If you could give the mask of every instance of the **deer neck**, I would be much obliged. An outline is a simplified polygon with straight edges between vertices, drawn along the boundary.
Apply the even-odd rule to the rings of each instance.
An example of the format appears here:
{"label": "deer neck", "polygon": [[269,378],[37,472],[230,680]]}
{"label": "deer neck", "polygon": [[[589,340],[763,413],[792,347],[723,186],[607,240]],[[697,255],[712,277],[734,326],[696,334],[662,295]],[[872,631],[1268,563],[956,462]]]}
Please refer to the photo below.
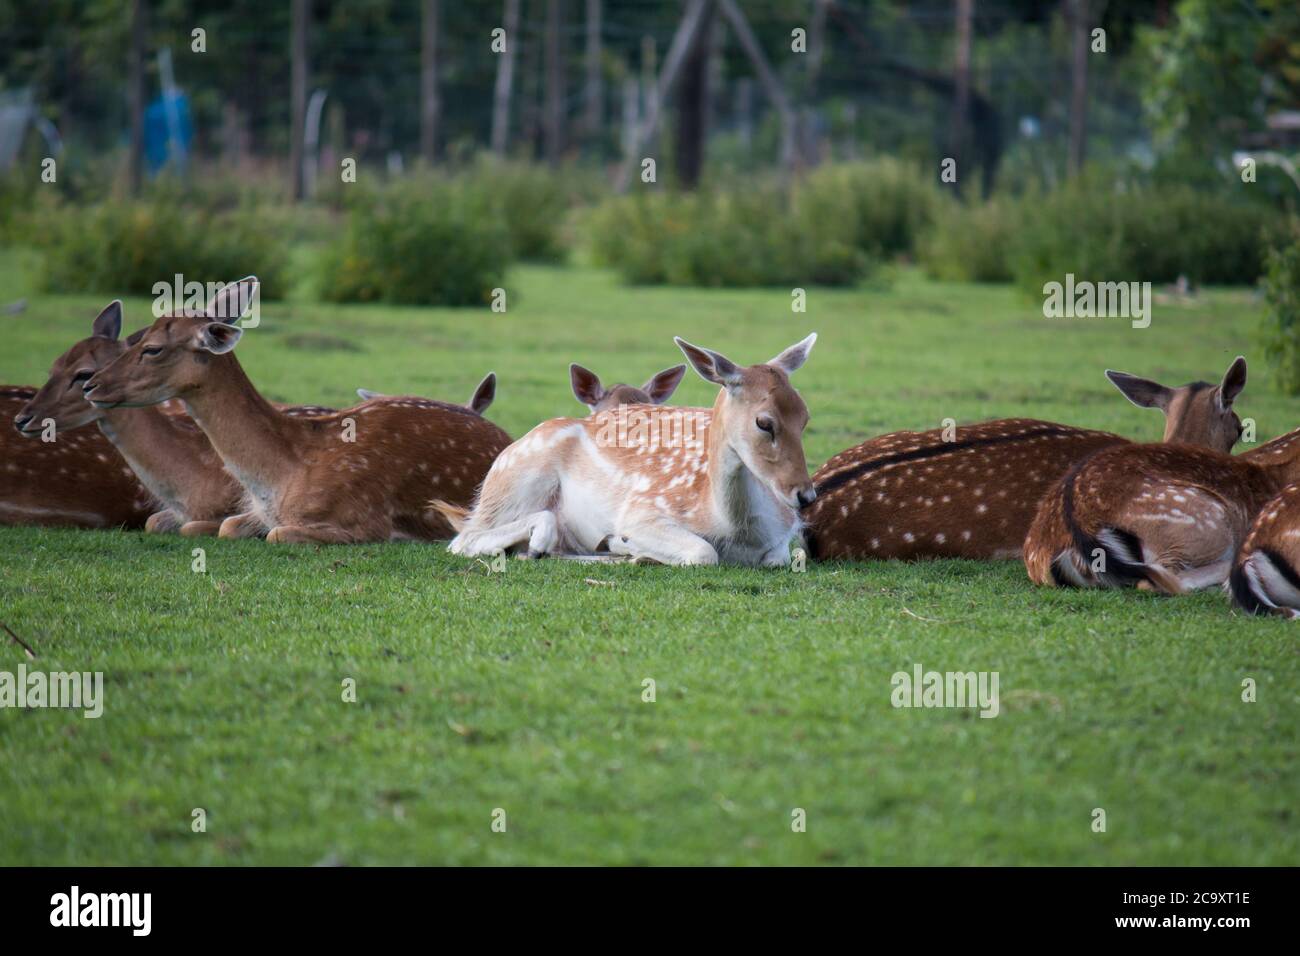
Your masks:
{"label": "deer neck", "polygon": [[181,504],[187,490],[210,481],[214,468],[221,467],[202,432],[163,412],[159,406],[107,409],[98,422],[100,431],[119,451],[145,486],[167,506],[181,513],[185,510]]}
{"label": "deer neck", "polygon": [[217,454],[242,484],[272,487],[281,484],[299,463],[300,428],[293,418],[278,411],[257,391],[234,356],[227,354],[211,358],[209,370],[199,386],[191,389],[181,396],[188,412],[204,431]]}
{"label": "deer neck", "polygon": [[706,441],[708,486],[712,509],[719,522],[731,532],[750,525],[755,514],[759,510],[761,497],[768,493],[759,480],[749,469],[731,445],[727,435],[729,414],[735,414],[725,387],[720,392],[713,408]]}

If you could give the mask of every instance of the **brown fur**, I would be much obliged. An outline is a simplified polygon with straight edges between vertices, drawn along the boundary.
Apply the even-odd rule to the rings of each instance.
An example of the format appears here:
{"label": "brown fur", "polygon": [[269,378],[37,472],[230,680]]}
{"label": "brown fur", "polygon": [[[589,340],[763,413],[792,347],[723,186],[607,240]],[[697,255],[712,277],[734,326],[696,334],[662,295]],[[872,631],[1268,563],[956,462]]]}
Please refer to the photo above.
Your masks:
{"label": "brown fur", "polygon": [[[144,525],[151,532],[179,531],[184,535],[216,534],[222,520],[239,512],[244,490],[227,471],[201,429],[188,416],[178,401],[147,407],[96,408],[83,394],[84,374],[105,367],[122,355],[128,345],[119,339],[121,311],[117,301],[104,310],[96,320],[90,337],[76,343],[54,362],[48,379],[19,415],[30,419],[33,427],[45,419],[53,419],[59,432],[74,431],[93,421],[162,507]],[[331,411],[317,406],[285,406],[285,414],[308,415]]]}
{"label": "brown fur", "polygon": [[[41,419],[35,420],[36,437],[22,437],[15,428],[0,428],[0,525],[38,525],[95,528],[141,528],[158,506],[117,451],[98,431],[84,430],[68,434],[56,426],[56,441],[46,443],[39,438]],[[0,385],[0,418],[13,421],[37,393],[36,387]]]}
{"label": "brown fur", "polygon": [[[1245,360],[1239,357],[1230,367],[1218,387],[1199,382],[1174,388],[1119,373],[1108,373],[1112,380],[1134,403],[1144,407],[1160,408],[1166,415],[1164,443],[1181,443],[1228,453],[1241,435],[1241,422],[1232,406],[1246,382]],[[1096,557],[1090,554],[1087,561],[1077,548],[1065,515],[1064,484],[1071,478],[1067,472],[1044,494],[1023,542],[1022,555],[1029,577],[1035,583],[1043,585],[1094,583],[1092,567]],[[1172,583],[1167,579],[1161,583],[1167,587]]]}
{"label": "brown fur", "polygon": [[[1180,444],[1164,445],[1134,444],[1105,449],[1078,465],[1061,484],[1062,514],[1074,545],[1075,566],[1088,566],[1099,557],[1105,558],[1105,571],[1076,584],[1143,584],[1169,594],[1219,584],[1227,577],[1232,556],[1238,551],[1260,509],[1287,484],[1300,478],[1300,430],[1239,456]],[[1031,568],[1031,574],[1051,576],[1038,560]],[[1119,549],[1107,540],[1123,542]]]}
{"label": "brown fur", "polygon": [[953,442],[943,442],[943,431],[895,432],[869,441],[832,457],[813,476],[819,497],[804,513],[811,554],[820,559],[917,558],[930,557],[1003,558],[1017,555],[1042,493],[1077,460],[1099,449],[1125,441],[1116,435],[1029,419],[1006,419],[959,427]]}
{"label": "brown fur", "polygon": [[1300,484],[1289,484],[1261,508],[1236,556],[1230,580],[1232,594],[1238,606],[1254,613],[1274,613],[1293,618],[1300,617]]}
{"label": "brown fur", "polygon": [[[278,411],[258,393],[231,351],[241,332],[229,323],[189,315],[161,317],[114,362],[94,375],[88,395],[102,406],[154,404],[172,397],[180,397],[227,467],[245,488],[248,511],[222,522],[222,537],[247,536],[267,527],[269,542],[357,542],[409,537],[429,539],[448,536],[450,526],[427,506],[431,497],[467,504],[498,453],[509,444],[508,436],[493,424],[459,407],[418,399],[379,399],[336,413],[299,419]],[[208,308],[208,317],[228,314],[216,301]],[[343,440],[349,426],[355,428],[355,441]]]}

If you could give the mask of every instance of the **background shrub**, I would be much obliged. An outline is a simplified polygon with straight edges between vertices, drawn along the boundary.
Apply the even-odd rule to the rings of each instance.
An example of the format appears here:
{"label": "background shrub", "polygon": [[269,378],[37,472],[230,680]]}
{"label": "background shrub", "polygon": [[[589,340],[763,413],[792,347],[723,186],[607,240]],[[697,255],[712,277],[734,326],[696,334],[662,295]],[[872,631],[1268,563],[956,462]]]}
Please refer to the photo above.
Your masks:
{"label": "background shrub", "polygon": [[921,237],[930,226],[939,210],[942,196],[932,180],[925,178],[916,167],[894,158],[882,157],[862,162],[823,165],[811,172],[800,186],[800,192],[806,201],[809,197],[833,215],[833,222],[842,222],[848,234],[841,236],[873,258],[889,258],[913,253]]}
{"label": "background shrub", "polygon": [[956,202],[943,202],[939,214],[920,241],[918,249],[919,259],[927,274],[935,278],[954,281],[1001,282],[1012,280],[1011,251],[1019,226],[1020,207],[1015,201],[1008,199],[995,199],[985,202],[966,205]]}
{"label": "background shrub", "polygon": [[776,185],[756,183],[743,188],[691,193],[647,192],[608,201],[588,216],[587,229],[595,261],[618,269],[626,281],[691,286],[796,286],[807,283],[834,285],[853,283],[867,273],[871,259],[854,245],[847,219],[827,214],[833,200],[824,193],[790,193]]}
{"label": "background shrub", "polygon": [[1077,182],[1047,195],[1024,197],[1010,253],[1011,270],[1019,284],[1034,295],[1040,292],[1043,284],[1073,272],[1077,280],[1174,282],[1181,275],[1198,284],[1255,283],[1263,269],[1267,250],[1281,232],[1284,217],[1267,207],[1174,186],[1123,190]]}
{"label": "background shrub", "polygon": [[49,291],[152,295],[153,285],[181,273],[187,281],[226,282],[251,274],[260,276],[264,298],[282,298],[287,290],[288,258],[285,245],[267,225],[263,212],[247,209],[219,212],[190,208],[157,197],[132,201],[111,200],[86,206],[73,206],[56,199],[38,202],[26,214],[18,231],[43,254],[42,286]]}
{"label": "background shrub", "polygon": [[530,261],[557,262],[565,258],[566,250],[563,228],[568,211],[575,199],[570,190],[571,176],[538,164],[502,161],[484,153],[456,182],[462,188],[479,192],[485,205],[490,208],[505,227],[512,257]]}
{"label": "background shrub", "polygon": [[493,288],[503,287],[511,252],[510,235],[500,217],[500,208],[483,189],[464,188],[441,176],[422,173],[376,188],[360,187],[351,200],[343,229],[326,246],[318,261],[318,290],[324,300],[343,302],[379,302],[457,306],[488,303]]}
{"label": "background shrub", "polygon": [[1280,388],[1289,395],[1300,394],[1300,230],[1293,230],[1291,241],[1270,253],[1267,271],[1263,283],[1266,305],[1264,336],[1265,353],[1275,368]]}

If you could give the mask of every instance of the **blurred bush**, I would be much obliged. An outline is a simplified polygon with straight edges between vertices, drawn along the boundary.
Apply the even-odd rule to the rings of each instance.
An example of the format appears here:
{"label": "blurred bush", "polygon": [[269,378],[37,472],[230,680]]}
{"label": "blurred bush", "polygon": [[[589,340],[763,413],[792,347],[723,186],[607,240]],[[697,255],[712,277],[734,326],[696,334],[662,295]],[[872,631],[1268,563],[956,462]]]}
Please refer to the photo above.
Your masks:
{"label": "blurred bush", "polygon": [[919,242],[918,257],[927,274],[934,278],[953,281],[1003,282],[1012,280],[1011,251],[1018,232],[1021,206],[1011,199],[996,197],[988,201],[966,205],[953,201],[945,201],[931,226]]}
{"label": "blurred bush", "polygon": [[804,202],[814,201],[843,224],[853,245],[874,258],[889,258],[914,253],[919,240],[934,220],[943,198],[932,178],[928,179],[914,166],[892,157],[880,157],[867,161],[823,165],[812,171],[800,185],[800,196]]}
{"label": "blurred bush", "polygon": [[261,278],[264,298],[282,298],[287,290],[288,250],[257,210],[248,207],[221,213],[192,208],[156,196],[139,200],[109,200],[89,205],[72,205],[55,196],[41,197],[12,224],[10,238],[29,243],[43,254],[42,286],[50,291],[150,295],[156,282],[169,282],[179,273],[188,281],[225,282],[254,273]]}
{"label": "blurred bush", "polygon": [[482,153],[469,169],[455,179],[461,188],[478,192],[506,228],[512,257],[529,261],[558,262],[566,256],[563,228],[569,208],[580,198],[571,191],[575,181],[572,177],[543,165],[500,160]]}
{"label": "blurred bush", "polygon": [[1265,206],[1179,186],[1157,186],[1117,191],[1115,187],[1078,182],[1043,196],[1024,197],[1009,258],[1014,279],[1030,293],[1038,294],[1046,281],[1059,281],[1069,272],[1079,280],[1173,282],[1183,275],[1196,284],[1253,284],[1263,271],[1267,249],[1276,242],[1286,221],[1282,214]]}
{"label": "blurred bush", "polygon": [[1287,394],[1300,394],[1300,229],[1293,229],[1289,241],[1269,254],[1263,285],[1266,305],[1263,336],[1266,355],[1275,368],[1280,388]]}
{"label": "blurred bush", "polygon": [[493,197],[486,181],[478,188],[434,174],[420,172],[375,188],[358,184],[349,197],[346,222],[318,259],[318,292],[324,300],[343,302],[375,302],[460,306],[487,304],[494,288],[503,287],[512,247],[499,200]]}

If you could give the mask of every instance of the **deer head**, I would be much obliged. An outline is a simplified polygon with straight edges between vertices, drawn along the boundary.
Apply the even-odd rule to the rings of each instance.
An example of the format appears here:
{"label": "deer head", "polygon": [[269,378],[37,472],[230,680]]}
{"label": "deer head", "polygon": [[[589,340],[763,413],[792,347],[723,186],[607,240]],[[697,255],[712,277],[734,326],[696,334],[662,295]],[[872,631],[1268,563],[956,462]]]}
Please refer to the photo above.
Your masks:
{"label": "deer head", "polygon": [[1129,400],[1140,407],[1159,408],[1166,414],[1166,424],[1163,441],[1167,443],[1177,442],[1201,446],[1225,453],[1231,450],[1242,434],[1242,424],[1232,405],[1246,385],[1247,369],[1245,358],[1240,356],[1231,364],[1219,385],[1197,382],[1177,387],[1168,387],[1154,381],[1111,370],[1106,371],[1107,377]]}
{"label": "deer head", "polygon": [[809,419],[807,407],[789,381],[789,376],[804,364],[816,340],[815,332],[766,363],[742,368],[719,353],[695,346],[678,337],[674,340],[701,377],[723,388],[714,406],[710,443],[715,447],[720,443],[780,500],[795,510],[810,504],[817,497],[808,473],[801,437]]}
{"label": "deer head", "polygon": [[676,389],[687,368],[683,365],[679,365],[656,374],[640,389],[620,382],[606,390],[594,372],[575,363],[570,365],[571,388],[579,401],[588,406],[593,414],[616,408],[620,405],[662,404],[668,400]]}
{"label": "deer head", "polygon": [[161,317],[141,333],[136,333],[118,359],[96,372],[85,384],[85,397],[99,408],[154,405],[174,397],[182,397],[202,384],[211,363],[225,360],[241,337],[243,331],[233,323],[240,317],[237,302],[250,302],[259,282],[254,276],[225,287],[212,298],[202,314],[175,314]]}
{"label": "deer head", "polygon": [[14,421],[15,428],[26,437],[41,434],[43,421],[53,420],[58,430],[67,431],[83,426],[99,419],[104,412],[86,400],[83,390],[87,381],[98,371],[119,357],[126,347],[119,339],[122,321],[121,301],[114,300],[94,319],[91,336],[76,343],[53,363],[47,381],[16,415]]}

